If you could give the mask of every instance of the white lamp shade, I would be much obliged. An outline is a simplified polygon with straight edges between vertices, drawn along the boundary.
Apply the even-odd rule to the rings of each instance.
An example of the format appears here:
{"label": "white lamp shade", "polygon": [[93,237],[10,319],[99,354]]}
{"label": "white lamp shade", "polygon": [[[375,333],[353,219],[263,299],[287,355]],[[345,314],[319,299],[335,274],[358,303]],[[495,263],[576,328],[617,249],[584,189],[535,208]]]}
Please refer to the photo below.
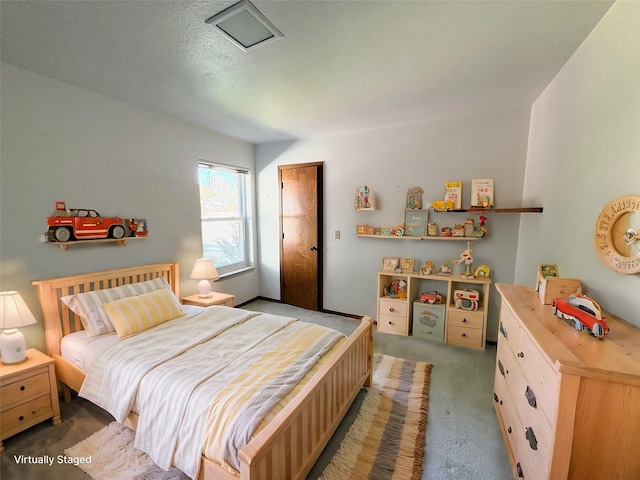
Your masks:
{"label": "white lamp shade", "polygon": [[19,293],[15,291],[0,292],[0,329],[6,329],[19,328],[37,323],[37,321]]}
{"label": "white lamp shade", "polygon": [[24,336],[17,328],[31,325],[37,323],[36,319],[18,292],[14,291],[0,292],[0,327],[3,331],[0,337],[0,353],[3,363],[8,364],[16,364],[26,361],[26,349]]}
{"label": "white lamp shade", "polygon": [[209,281],[219,278],[219,275],[211,259],[200,258],[196,262],[191,273],[190,277],[194,279],[198,279],[202,280],[198,283],[199,297],[206,298],[210,293],[211,289],[211,285]]}

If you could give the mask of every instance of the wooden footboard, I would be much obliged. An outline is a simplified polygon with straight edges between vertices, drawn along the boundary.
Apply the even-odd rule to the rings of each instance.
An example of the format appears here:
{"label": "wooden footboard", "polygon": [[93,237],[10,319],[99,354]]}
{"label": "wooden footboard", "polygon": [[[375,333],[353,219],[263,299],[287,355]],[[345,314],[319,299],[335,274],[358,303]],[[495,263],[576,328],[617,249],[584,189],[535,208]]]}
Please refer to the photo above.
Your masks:
{"label": "wooden footboard", "polygon": [[314,464],[348,410],[360,389],[371,384],[373,353],[373,320],[366,316],[357,330],[334,356],[312,379],[292,402],[262,431],[246,446],[238,454],[241,465],[240,476],[241,480],[294,479],[304,479]]}
{"label": "wooden footboard", "polygon": [[[358,328],[312,378],[296,397],[257,435],[237,454],[241,465],[240,480],[304,479],[314,464],[362,387],[371,385],[373,362],[373,320],[365,316]],[[169,263],[105,271],[33,282],[37,287],[43,313],[48,354],[54,358],[58,378],[65,386],[65,397],[68,397],[69,388],[78,391],[84,380],[84,372],[60,356],[60,343],[63,336],[83,328],[81,323],[59,300],[61,296],[84,291],[95,290],[152,279],[161,276],[167,279],[174,292],[178,295],[178,263]],[[217,463],[203,457],[199,478],[205,480],[238,479]],[[133,413],[125,424],[135,429],[138,417]]]}

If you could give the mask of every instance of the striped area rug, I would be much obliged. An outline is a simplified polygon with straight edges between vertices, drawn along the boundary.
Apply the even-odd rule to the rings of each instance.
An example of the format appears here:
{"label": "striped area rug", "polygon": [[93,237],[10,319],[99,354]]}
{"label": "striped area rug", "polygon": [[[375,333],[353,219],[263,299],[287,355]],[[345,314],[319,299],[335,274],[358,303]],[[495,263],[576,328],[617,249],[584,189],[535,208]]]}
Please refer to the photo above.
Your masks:
{"label": "striped area rug", "polygon": [[368,390],[358,414],[329,465],[325,469],[319,480],[389,480],[393,479],[410,480],[421,480],[427,417],[427,410],[430,376],[432,367],[430,363],[412,361],[379,354],[376,354],[374,362],[373,386]]}

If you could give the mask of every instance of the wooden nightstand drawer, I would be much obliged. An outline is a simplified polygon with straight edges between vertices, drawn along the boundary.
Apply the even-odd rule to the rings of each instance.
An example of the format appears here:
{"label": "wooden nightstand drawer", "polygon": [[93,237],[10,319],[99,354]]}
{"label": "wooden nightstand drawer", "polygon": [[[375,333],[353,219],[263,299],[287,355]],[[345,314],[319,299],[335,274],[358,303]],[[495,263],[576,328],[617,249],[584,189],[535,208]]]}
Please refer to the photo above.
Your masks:
{"label": "wooden nightstand drawer", "polygon": [[477,348],[482,348],[483,344],[483,331],[479,329],[455,326],[448,326],[447,331],[447,343],[468,347]]}
{"label": "wooden nightstand drawer", "polygon": [[484,319],[484,314],[480,312],[475,312],[453,309],[449,309],[449,313],[447,323],[450,326],[456,326],[475,329],[483,329]]}
{"label": "wooden nightstand drawer", "polygon": [[393,315],[385,315],[381,314],[378,320],[378,331],[385,333],[391,333],[404,335],[408,335],[408,321],[406,317],[401,317]]}
{"label": "wooden nightstand drawer", "polygon": [[407,317],[407,303],[403,301],[385,300],[380,299],[379,303],[380,309],[380,315],[390,315],[403,317]]}
{"label": "wooden nightstand drawer", "polygon": [[50,388],[48,371],[45,367],[38,372],[31,372],[36,374],[18,380],[0,387],[0,401],[1,409],[9,408],[15,403],[22,403],[29,398],[43,394],[49,394]]}
{"label": "wooden nightstand drawer", "polygon": [[23,430],[53,416],[50,397],[48,394],[42,396],[20,405],[0,413],[0,429],[2,433],[2,439],[6,437]]}

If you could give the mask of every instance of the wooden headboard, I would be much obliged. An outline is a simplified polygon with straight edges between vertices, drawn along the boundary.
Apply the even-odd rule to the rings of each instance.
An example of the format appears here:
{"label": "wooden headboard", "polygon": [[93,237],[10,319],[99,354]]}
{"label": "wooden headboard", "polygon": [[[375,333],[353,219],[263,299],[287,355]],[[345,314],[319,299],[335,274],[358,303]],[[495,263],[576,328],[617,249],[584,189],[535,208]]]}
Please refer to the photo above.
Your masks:
{"label": "wooden headboard", "polygon": [[33,281],[32,285],[37,287],[39,300],[43,313],[47,351],[49,355],[60,356],[60,342],[64,336],[83,329],[80,318],[73,314],[59,299],[63,296],[79,293],[104,289],[150,280],[163,276],[179,299],[179,263],[173,263],[155,264],[88,273],[50,279]]}

